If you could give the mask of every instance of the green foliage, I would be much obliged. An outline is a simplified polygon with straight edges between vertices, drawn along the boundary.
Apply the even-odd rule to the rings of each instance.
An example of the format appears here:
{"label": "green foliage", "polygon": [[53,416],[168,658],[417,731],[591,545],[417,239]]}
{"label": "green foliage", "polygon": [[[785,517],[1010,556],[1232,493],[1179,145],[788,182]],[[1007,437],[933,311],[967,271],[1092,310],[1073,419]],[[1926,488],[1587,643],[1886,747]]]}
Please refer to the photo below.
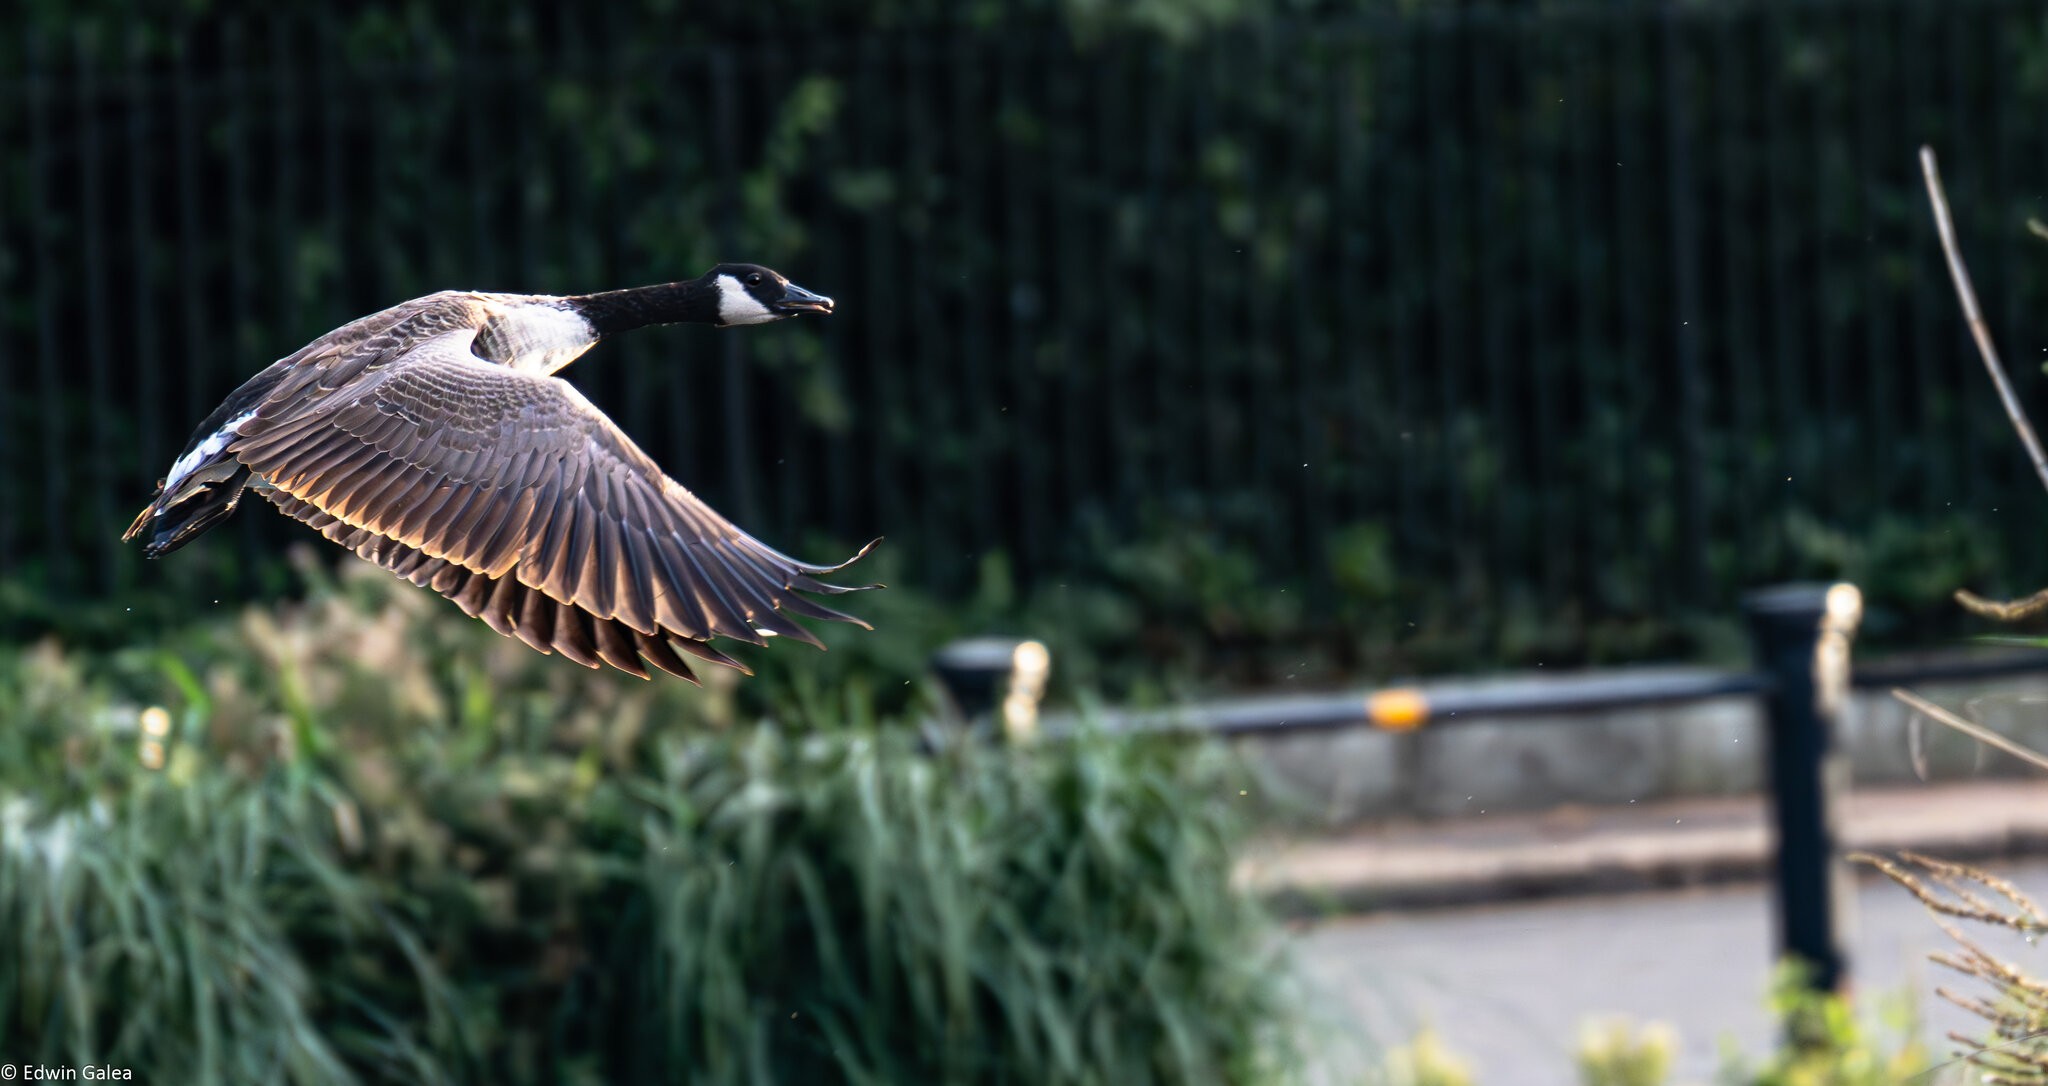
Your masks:
{"label": "green foliage", "polygon": [[1231,766],[1213,749],[1095,737],[1022,749],[956,744],[935,755],[853,698],[783,727],[743,724],[729,685],[699,689],[587,672],[499,639],[377,572],[317,585],[306,604],[192,632],[162,647],[83,656],[41,646],[0,663],[0,1050],[18,1061],[181,1067],[188,1082],[599,1082],[681,1077],[700,1082],[1262,1082],[1292,1067],[1271,931],[1230,884],[1238,791]]}
{"label": "green foliage", "polygon": [[[1137,33],[1182,43],[1262,11],[1247,0],[1140,0],[1134,3],[1109,3],[1104,0],[886,0],[858,4],[803,0],[782,4],[766,15],[741,3],[679,3],[674,0],[645,0],[635,6],[640,33],[670,41],[757,40],[779,32],[828,30],[837,33],[952,28],[985,28],[1028,19],[1063,28],[1090,42],[1109,34]],[[258,0],[202,0],[156,4],[114,0],[63,3],[56,0],[28,0],[18,29],[51,33],[84,31],[119,42],[121,33],[133,32],[159,49],[196,21],[258,18],[271,13],[271,6]],[[347,37],[361,59],[375,59],[400,48],[448,48],[444,28],[472,12],[464,6],[439,0],[386,0],[345,18]],[[1295,10],[1368,8],[1382,0],[1294,1]]]}
{"label": "green foliage", "polygon": [[[2016,1086],[2048,1083],[2048,987],[2037,978],[2028,954],[2014,960],[1996,948],[2003,939],[2034,949],[2048,925],[2048,912],[2013,882],[1985,868],[1904,851],[1895,857],[1859,853],[1851,859],[1878,869],[1900,889],[1912,895],[1953,942],[1951,950],[1931,955],[1930,960],[1970,983],[1965,987],[1941,986],[1936,994],[1984,1020],[1976,1031],[1951,1030],[1947,1037],[1957,1045],[1955,1058],[1946,1065],[1954,1079]],[[1965,923],[1990,929],[1966,933]]]}
{"label": "green foliage", "polygon": [[1188,806],[1218,810],[1223,782],[1153,750],[1085,742],[1072,753],[959,751],[934,762],[908,755],[900,738],[861,734],[799,745],[765,733],[671,760],[668,819],[648,837],[649,889],[661,984],[671,997],[659,1033],[673,1040],[659,1062],[687,1060],[718,1080],[799,1081],[1235,1082],[1259,1078],[1270,953],[1249,940],[1249,910],[1225,889],[1231,854],[1211,815],[1187,819]]}
{"label": "green foliage", "polygon": [[1433,1030],[1424,1029],[1407,1044],[1388,1053],[1378,1080],[1386,1086],[1473,1086],[1473,1074],[1467,1062],[1446,1047]]}
{"label": "green foliage", "polygon": [[[1739,1056],[1729,1055],[1718,1078],[1726,1086],[1893,1086],[1907,1082],[1925,1082],[1930,1086],[1963,1079],[1965,1070],[1957,1065],[1930,1067],[1926,1050],[1916,1041],[1917,1027],[1909,995],[1887,1003],[1876,1026],[1860,1022],[1850,1002],[1840,995],[1815,993],[1806,987],[1795,970],[1786,969],[1775,980],[1770,1006],[1787,1028],[1784,1042],[1758,1066],[1748,1066]],[[1665,1023],[1636,1024],[1622,1017],[1584,1023],[1575,1056],[1581,1086],[1667,1086],[1680,1046],[1678,1034]],[[1422,1030],[1409,1043],[1389,1052],[1366,1080],[1376,1086],[1472,1086],[1474,1075],[1466,1061],[1429,1029]]]}
{"label": "green foliage", "polygon": [[[345,940],[407,938],[403,930],[377,931],[374,891],[337,868],[309,807],[280,793],[244,788],[212,774],[174,785],[165,778],[132,783],[118,797],[89,807],[54,811],[37,796],[9,795],[0,836],[0,921],[6,924],[4,964],[0,964],[0,1036],[24,1063],[179,1068],[183,1082],[351,1082],[350,1064],[389,1060],[412,1072],[433,1064],[405,1058],[412,1044],[394,1024],[351,1023],[368,1033],[345,1037],[322,1018],[348,1012],[334,1003],[358,996],[345,967],[330,968],[313,950],[316,933],[340,932]],[[421,990],[418,1008],[440,1013],[432,991]],[[415,1081],[448,1081],[445,1076],[423,1075]]]}
{"label": "green foliage", "polygon": [[1784,533],[1793,563],[1814,575],[1856,582],[1869,602],[1863,632],[1880,644],[1914,636],[1925,637],[1931,629],[1956,629],[1959,612],[1949,598],[1956,588],[1985,585],[2002,566],[1995,529],[1956,514],[1928,518],[1882,514],[1862,532],[1852,533],[1796,513],[1785,520]]}
{"label": "green foliage", "polygon": [[[840,316],[719,338],[685,329],[620,339],[570,375],[679,478],[778,547],[823,531],[833,550],[880,533],[902,557],[890,581],[959,609],[992,554],[1008,563],[1012,608],[966,608],[1009,629],[1048,620],[1141,697],[1177,681],[1279,683],[1404,671],[1693,655],[1742,588],[1852,565],[1898,593],[1871,592],[1873,636],[1941,636],[1913,623],[1960,581],[2012,593],[2042,569],[2027,524],[1998,517],[1999,494],[2021,476],[1990,397],[1930,363],[1950,300],[1935,276],[1914,178],[1879,157],[1892,123],[1934,140],[2044,70],[2034,12],[2024,3],[1894,5],[1879,15],[1767,5],[1682,5],[1650,20],[1631,2],[1498,13],[1432,0],[994,0],[779,4],[644,0],[580,9],[406,1],[313,10],[247,0],[134,4],[32,2],[0,28],[0,68],[17,73],[0,140],[13,149],[0,190],[0,352],[23,365],[0,407],[0,557],[19,590],[0,595],[0,635],[123,638],[123,624],[253,597],[283,578],[246,535],[148,567],[113,538],[204,409],[259,365],[348,317],[442,286],[574,291],[675,277],[727,257],[765,260],[840,298]],[[1970,51],[1900,49],[1941,24],[1961,40],[2013,41],[2011,65],[1962,65]],[[2023,312],[2039,292],[2033,263],[1984,270]],[[2006,126],[2003,159],[2040,162],[2033,128]],[[1901,86],[1953,87],[1910,116],[1895,117]],[[2013,209],[1957,188],[1958,208],[1994,223]],[[1812,284],[1812,312],[1791,313],[1787,284]],[[1916,526],[1954,505],[1946,534]]]}
{"label": "green foliage", "polygon": [[1679,1045],[1675,1030],[1663,1023],[1651,1023],[1638,1029],[1624,1019],[1588,1023],[1582,1028],[1576,1058],[1581,1086],[1662,1086],[1668,1079]]}
{"label": "green foliage", "polygon": [[1874,1025],[1860,1019],[1855,1008],[1844,995],[1814,991],[1797,968],[1787,966],[1776,976],[1771,1004],[1775,1017],[1784,1025],[1786,1041],[1759,1066],[1751,1068],[1735,1057],[1729,1060],[1720,1077],[1729,1086],[1888,1086],[1929,1076],[1931,1059],[1920,1042],[1911,998],[1904,998],[1884,1008],[1882,1020]]}

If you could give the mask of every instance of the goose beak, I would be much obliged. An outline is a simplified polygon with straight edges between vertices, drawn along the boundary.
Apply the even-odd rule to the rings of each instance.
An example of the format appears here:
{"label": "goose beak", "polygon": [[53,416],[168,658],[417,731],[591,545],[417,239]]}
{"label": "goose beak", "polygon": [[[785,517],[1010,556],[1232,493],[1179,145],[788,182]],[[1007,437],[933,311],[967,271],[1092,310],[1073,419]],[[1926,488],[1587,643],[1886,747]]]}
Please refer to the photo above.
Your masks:
{"label": "goose beak", "polygon": [[780,313],[790,315],[806,312],[828,314],[833,311],[834,302],[832,298],[813,293],[792,283],[786,283],[784,289],[784,295],[773,304],[773,308]]}

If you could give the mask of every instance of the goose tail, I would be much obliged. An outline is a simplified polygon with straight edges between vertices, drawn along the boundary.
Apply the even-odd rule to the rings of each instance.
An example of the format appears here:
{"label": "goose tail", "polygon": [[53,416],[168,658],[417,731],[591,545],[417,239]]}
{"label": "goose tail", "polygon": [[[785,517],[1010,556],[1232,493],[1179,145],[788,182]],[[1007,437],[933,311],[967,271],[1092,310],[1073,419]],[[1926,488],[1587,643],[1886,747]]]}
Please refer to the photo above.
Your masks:
{"label": "goose tail", "polygon": [[122,537],[125,542],[142,537],[144,557],[158,558],[173,552],[232,514],[250,478],[250,471],[236,460],[226,459],[181,477],[173,488],[160,488],[156,497],[139,513]]}

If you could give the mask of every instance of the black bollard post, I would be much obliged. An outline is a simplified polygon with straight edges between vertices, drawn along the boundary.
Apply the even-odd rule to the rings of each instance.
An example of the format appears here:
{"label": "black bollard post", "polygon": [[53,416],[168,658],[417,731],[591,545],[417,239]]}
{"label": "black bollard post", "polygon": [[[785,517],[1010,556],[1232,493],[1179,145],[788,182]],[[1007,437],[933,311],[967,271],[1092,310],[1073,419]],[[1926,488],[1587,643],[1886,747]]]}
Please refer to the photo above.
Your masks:
{"label": "black bollard post", "polygon": [[1768,769],[1777,847],[1775,869],[1780,953],[1802,961],[1811,969],[1810,982],[1816,990],[1841,991],[1849,969],[1844,944],[1853,888],[1841,852],[1835,819],[1848,782],[1847,761],[1835,744],[1837,721],[1847,687],[1848,641],[1861,605],[1853,586],[1791,585],[1754,592],[1743,600],[1757,666],[1772,681],[1766,700]]}
{"label": "black bollard post", "polygon": [[974,637],[955,641],[942,646],[932,657],[932,666],[962,719],[971,721],[989,714],[1002,697],[1012,666],[1012,660],[1018,640],[999,637]]}
{"label": "black bollard post", "polygon": [[998,714],[1003,734],[1013,740],[1028,739],[1036,730],[1038,700],[1042,697],[1050,658],[1044,646],[1038,642],[1004,637],[977,637],[952,642],[939,649],[932,658],[932,667],[943,685],[960,720],[978,733],[992,733]]}

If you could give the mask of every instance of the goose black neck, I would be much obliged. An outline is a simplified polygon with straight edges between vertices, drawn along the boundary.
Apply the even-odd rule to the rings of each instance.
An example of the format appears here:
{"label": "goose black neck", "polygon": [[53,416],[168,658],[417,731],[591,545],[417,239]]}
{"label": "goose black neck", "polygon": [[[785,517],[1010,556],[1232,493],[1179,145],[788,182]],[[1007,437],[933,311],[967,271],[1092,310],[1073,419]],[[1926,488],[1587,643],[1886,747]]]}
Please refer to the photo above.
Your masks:
{"label": "goose black neck", "polygon": [[653,325],[680,323],[716,323],[719,318],[717,291],[697,279],[572,297],[568,300],[591,325],[594,332],[601,337]]}

